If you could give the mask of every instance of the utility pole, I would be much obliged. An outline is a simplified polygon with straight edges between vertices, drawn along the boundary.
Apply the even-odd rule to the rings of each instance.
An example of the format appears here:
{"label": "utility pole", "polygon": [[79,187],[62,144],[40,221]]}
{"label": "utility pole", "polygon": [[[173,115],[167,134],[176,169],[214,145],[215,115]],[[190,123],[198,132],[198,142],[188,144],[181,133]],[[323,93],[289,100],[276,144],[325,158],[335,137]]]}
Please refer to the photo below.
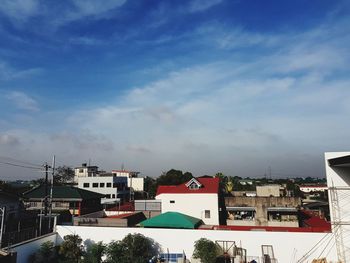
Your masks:
{"label": "utility pole", "polygon": [[47,163],[46,162],[44,166],[45,168],[45,189],[44,210],[44,215],[46,216],[48,212],[48,199],[47,201],[48,193],[48,169],[49,167]]}

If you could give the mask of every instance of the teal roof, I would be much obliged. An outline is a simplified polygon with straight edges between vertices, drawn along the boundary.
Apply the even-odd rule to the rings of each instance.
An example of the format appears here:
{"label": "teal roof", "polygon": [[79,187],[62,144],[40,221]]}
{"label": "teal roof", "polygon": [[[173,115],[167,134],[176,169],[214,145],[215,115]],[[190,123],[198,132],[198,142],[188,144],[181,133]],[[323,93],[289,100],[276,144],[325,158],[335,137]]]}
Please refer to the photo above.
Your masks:
{"label": "teal roof", "polygon": [[175,212],[167,212],[151,218],[147,220],[141,222],[140,225],[144,227],[157,228],[182,228],[193,229],[198,228],[199,225],[203,224],[202,220],[197,218],[186,215],[181,213]]}
{"label": "teal roof", "polygon": [[[70,186],[53,186],[53,188],[52,195],[53,199],[82,200],[100,198],[104,197],[104,195],[94,192],[74,187]],[[45,196],[45,187],[46,186],[42,185],[40,186],[35,188],[28,191],[23,194],[24,197],[30,199],[43,199]],[[50,195],[50,188],[49,186],[48,192]]]}

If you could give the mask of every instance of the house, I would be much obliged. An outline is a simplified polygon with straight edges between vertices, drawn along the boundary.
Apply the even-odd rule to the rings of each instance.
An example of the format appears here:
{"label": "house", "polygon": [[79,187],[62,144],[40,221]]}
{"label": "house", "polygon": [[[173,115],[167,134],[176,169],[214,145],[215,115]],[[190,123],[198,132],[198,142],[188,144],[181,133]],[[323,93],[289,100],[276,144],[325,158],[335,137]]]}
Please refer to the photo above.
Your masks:
{"label": "house", "polygon": [[159,186],[157,190],[156,199],[161,201],[161,209],[162,213],[171,212],[178,212],[193,217],[201,219],[205,224],[214,225],[219,225],[219,178],[203,178],[199,177],[197,178],[193,178],[186,183],[178,185],[169,185],[171,186],[163,185]]}
{"label": "house", "polygon": [[[70,214],[74,216],[77,215],[82,215],[90,213],[97,211],[102,210],[101,199],[104,195],[94,192],[70,186],[53,186],[52,193],[52,211],[60,211],[69,210]],[[43,210],[44,206],[45,196],[45,185],[41,185],[24,193],[25,203],[27,209],[34,210]]]}

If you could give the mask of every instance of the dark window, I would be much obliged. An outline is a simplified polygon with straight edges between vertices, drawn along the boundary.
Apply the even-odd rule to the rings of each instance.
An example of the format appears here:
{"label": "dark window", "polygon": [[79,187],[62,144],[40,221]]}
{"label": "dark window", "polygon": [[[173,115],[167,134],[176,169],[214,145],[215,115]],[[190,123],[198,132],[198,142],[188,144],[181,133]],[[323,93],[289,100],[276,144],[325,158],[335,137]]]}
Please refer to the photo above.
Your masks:
{"label": "dark window", "polygon": [[170,203],[175,203],[175,200],[170,200]]}
{"label": "dark window", "polygon": [[106,198],[111,198],[111,196],[112,195],[108,194],[107,193]]}
{"label": "dark window", "polygon": [[210,218],[210,210],[205,210],[205,218]]}
{"label": "dark window", "polygon": [[105,183],[100,183],[100,187],[104,187],[105,185]]}
{"label": "dark window", "polygon": [[91,184],[87,183],[83,183],[83,187],[85,188],[89,188],[89,185]]}
{"label": "dark window", "polygon": [[107,183],[106,186],[110,188],[111,187],[111,183]]}
{"label": "dark window", "polygon": [[98,183],[93,183],[92,186],[93,188],[97,188],[98,187]]}
{"label": "dark window", "polygon": [[83,173],[83,169],[79,169],[79,173]]}
{"label": "dark window", "polygon": [[115,194],[112,194],[112,198],[115,198]]}
{"label": "dark window", "polygon": [[113,183],[113,188],[117,188],[118,184],[117,183]]}

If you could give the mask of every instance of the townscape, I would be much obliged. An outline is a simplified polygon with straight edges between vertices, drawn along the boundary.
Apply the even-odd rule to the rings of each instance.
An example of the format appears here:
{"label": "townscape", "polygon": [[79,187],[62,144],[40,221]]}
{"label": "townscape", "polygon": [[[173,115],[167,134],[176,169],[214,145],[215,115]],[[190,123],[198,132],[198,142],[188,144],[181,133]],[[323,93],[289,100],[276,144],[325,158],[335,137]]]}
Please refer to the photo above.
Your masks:
{"label": "townscape", "polygon": [[[139,172],[124,169],[107,172],[99,170],[99,166],[84,164],[73,169],[67,166],[59,167],[44,165],[46,177],[30,181],[10,181],[1,183],[1,200],[3,220],[1,230],[2,255],[6,260],[25,259],[31,262],[46,262],[48,256],[50,261],[113,262],[215,262],[281,262],[293,256],[301,262],[310,257],[314,260],[324,260],[330,255],[335,259],[334,247],[336,240],[334,224],[337,214],[346,215],[347,207],[337,203],[341,210],[331,213],[329,204],[336,204],[333,196],[334,186],[329,184],[333,174],[327,174],[327,178],[299,178],[277,179],[270,175],[260,178],[251,178],[231,177],[219,172],[213,175],[194,176],[189,172],[172,169],[155,178],[142,177]],[[349,176],[348,169],[350,154],[343,156],[339,153],[326,154],[327,167],[338,167]],[[290,239],[290,247],[283,249],[280,243],[272,238]],[[313,237],[313,242],[303,243],[299,235]],[[179,234],[186,237],[187,243],[192,243],[190,248]],[[312,251],[316,242],[321,242],[316,250]],[[31,243],[36,243],[30,248],[23,249]],[[250,243],[250,235],[256,240]]]}

